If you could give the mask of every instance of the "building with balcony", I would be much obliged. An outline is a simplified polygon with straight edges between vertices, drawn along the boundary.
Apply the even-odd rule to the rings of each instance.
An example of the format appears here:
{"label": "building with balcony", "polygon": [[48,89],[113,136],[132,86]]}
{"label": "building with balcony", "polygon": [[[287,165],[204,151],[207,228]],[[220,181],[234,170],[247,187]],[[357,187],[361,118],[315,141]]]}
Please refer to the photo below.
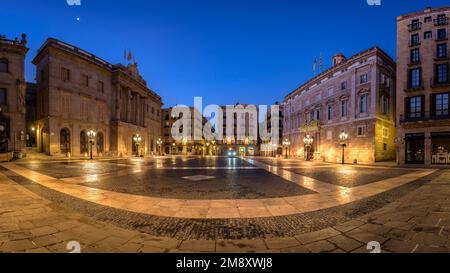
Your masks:
{"label": "building with balcony", "polygon": [[442,8],[428,8],[420,12],[399,16],[397,20],[398,31],[397,36],[397,108],[398,136],[397,141],[399,145],[398,156],[399,164],[415,164],[428,166],[441,164],[450,166],[450,119],[448,102],[450,93],[448,40],[450,7]]}
{"label": "building with balcony", "polygon": [[26,145],[25,134],[26,128],[25,121],[26,105],[25,100],[26,94],[26,84],[24,74],[24,64],[27,52],[28,52],[26,35],[22,34],[21,41],[17,38],[10,40],[6,36],[0,35],[0,154],[2,154],[1,160],[7,160],[11,159],[13,155],[22,156],[25,152]]}
{"label": "building with balcony", "polygon": [[[185,137],[180,140],[175,140],[172,135],[172,130],[176,121],[183,119],[183,113],[176,117],[172,112],[173,108],[169,108],[163,109],[162,122],[163,130],[162,147],[162,154],[169,155],[217,155],[217,149],[216,142],[209,142],[203,139],[199,140],[195,140],[194,134],[194,130],[199,130],[199,132],[203,132],[203,126],[207,123],[200,112],[193,107],[189,107],[190,114],[191,128],[185,133],[185,128],[181,127],[177,128],[180,135],[189,135],[189,137]],[[198,122],[194,122],[197,117]]]}
{"label": "building with balcony", "polygon": [[[121,156],[148,155],[156,153],[157,146],[156,142],[161,136],[161,112],[162,102],[161,97],[149,88],[145,80],[140,76],[137,63],[128,58],[128,65],[118,64],[114,65],[84,50],[64,42],[49,38],[39,50],[32,63],[36,65],[37,93],[37,101],[36,142],[38,151],[51,155],[65,155],[86,156],[90,149],[91,140],[95,143],[92,150],[95,156]],[[91,130],[95,132],[95,137],[88,135]]]}
{"label": "building with balcony", "polygon": [[[345,162],[352,162],[368,163],[391,160],[395,158],[395,148],[394,139],[396,134],[395,123],[395,62],[380,48],[374,47],[353,56],[347,59],[343,54],[337,54],[333,58],[331,67],[305,83],[285,97],[283,105],[284,127],[283,138],[290,142],[290,156],[310,160],[317,160],[336,163],[342,161],[342,144],[346,145],[345,154]],[[349,137],[342,142],[340,138],[341,134]]]}

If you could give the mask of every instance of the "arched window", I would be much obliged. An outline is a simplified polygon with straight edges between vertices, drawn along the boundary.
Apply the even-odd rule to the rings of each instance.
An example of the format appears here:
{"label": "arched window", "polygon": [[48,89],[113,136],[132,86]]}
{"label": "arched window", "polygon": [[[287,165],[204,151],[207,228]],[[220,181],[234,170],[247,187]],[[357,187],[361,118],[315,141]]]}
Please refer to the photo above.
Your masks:
{"label": "arched window", "polygon": [[5,58],[1,58],[0,61],[0,72],[6,73],[9,72],[9,63],[7,59]]}
{"label": "arched window", "polygon": [[99,153],[103,153],[104,151],[104,136],[102,132],[99,132],[97,135],[97,152]]}
{"label": "arched window", "polygon": [[80,154],[88,153],[89,152],[88,141],[88,137],[86,132],[84,131],[83,130],[80,134]]}
{"label": "arched window", "polygon": [[67,128],[63,128],[60,132],[60,150],[61,154],[66,154],[71,152],[71,139],[70,132]]}

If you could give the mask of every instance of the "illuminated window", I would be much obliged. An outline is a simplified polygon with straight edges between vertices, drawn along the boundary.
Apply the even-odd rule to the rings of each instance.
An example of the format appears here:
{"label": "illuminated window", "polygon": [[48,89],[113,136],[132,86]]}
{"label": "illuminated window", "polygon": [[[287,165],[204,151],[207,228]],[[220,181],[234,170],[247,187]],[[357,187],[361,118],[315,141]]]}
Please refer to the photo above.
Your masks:
{"label": "illuminated window", "polygon": [[389,129],[385,127],[383,127],[382,132],[383,139],[384,138],[388,138],[389,136]]}

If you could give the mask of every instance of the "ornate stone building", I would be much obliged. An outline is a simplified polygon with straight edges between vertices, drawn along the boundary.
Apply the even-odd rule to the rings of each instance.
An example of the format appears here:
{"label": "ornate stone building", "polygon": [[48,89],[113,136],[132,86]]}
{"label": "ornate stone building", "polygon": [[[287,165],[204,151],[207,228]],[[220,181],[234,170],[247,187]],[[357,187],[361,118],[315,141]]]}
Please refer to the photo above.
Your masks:
{"label": "ornate stone building", "polygon": [[313,160],[318,160],[336,163],[342,161],[342,152],[340,136],[343,131],[348,137],[343,144],[347,145],[345,152],[345,161],[351,163],[355,162],[368,163],[395,159],[395,147],[394,140],[396,132],[395,125],[395,62],[384,52],[376,47],[357,54],[346,60],[343,54],[338,54],[333,57],[333,63],[332,67],[305,83],[286,97],[283,105],[284,127],[283,139],[290,142],[289,156]]}
{"label": "ornate stone building", "polygon": [[20,42],[18,38],[9,41],[5,36],[0,36],[0,126],[0,153],[9,153],[10,158],[14,152],[20,156],[25,152],[26,143],[25,142],[25,96],[26,84],[24,76],[24,63],[26,55],[28,51],[26,37],[24,33]]}
{"label": "ornate stone building", "polygon": [[[94,140],[95,144],[93,149],[94,155],[126,156],[155,154],[157,146],[156,142],[161,136],[161,112],[162,102],[161,97],[147,87],[146,81],[139,75],[138,66],[134,61],[125,66],[120,64],[113,65],[94,55],[74,46],[55,39],[48,39],[39,50],[33,62],[36,66],[37,92],[37,107],[36,140],[39,151],[51,155],[86,155],[89,151],[89,141]],[[92,130],[97,134],[90,139],[87,133]],[[139,134],[140,144],[135,140]]]}
{"label": "ornate stone building", "polygon": [[450,165],[450,125],[449,102],[450,89],[449,70],[449,53],[448,42],[450,7],[443,8],[428,8],[420,12],[405,15],[397,17],[397,99],[399,159],[399,164],[411,164],[427,166],[434,165]]}

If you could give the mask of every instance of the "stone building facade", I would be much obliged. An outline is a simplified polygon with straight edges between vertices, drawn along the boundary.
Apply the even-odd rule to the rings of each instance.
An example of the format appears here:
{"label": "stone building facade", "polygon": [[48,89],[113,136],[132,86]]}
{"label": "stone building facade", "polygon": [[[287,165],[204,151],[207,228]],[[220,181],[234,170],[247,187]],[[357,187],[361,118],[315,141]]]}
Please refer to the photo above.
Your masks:
{"label": "stone building facade", "polygon": [[[394,141],[396,133],[395,122],[395,62],[384,52],[376,47],[357,54],[348,59],[342,54],[338,54],[333,57],[333,63],[332,67],[305,83],[286,97],[283,105],[284,127],[283,140],[290,142],[289,156],[311,160],[317,160],[336,163],[342,161],[342,144],[346,144],[345,155],[345,162],[372,163],[378,161],[391,160],[395,158],[395,146]],[[348,138],[341,144],[340,136],[342,132],[348,134]],[[312,142],[309,146],[306,138]]]}
{"label": "stone building facade", "polygon": [[[89,144],[92,139],[95,143],[92,150],[95,156],[121,156],[148,155],[156,153],[157,139],[161,138],[161,112],[162,102],[161,97],[147,87],[146,81],[139,75],[138,66],[134,61],[125,66],[121,64],[113,65],[94,55],[74,46],[55,39],[48,39],[39,50],[32,63],[36,65],[37,93],[37,110],[36,135],[37,148],[40,152],[52,155],[65,155],[86,156],[90,150]],[[89,137],[88,132],[92,130],[96,132],[95,137]],[[135,140],[135,136],[139,136],[139,143]]]}
{"label": "stone building facade", "polygon": [[445,165],[450,166],[450,126],[449,101],[450,90],[449,71],[449,53],[448,42],[450,7],[442,8],[428,8],[422,11],[397,17],[397,99],[397,119],[398,123],[399,163],[428,166]]}
{"label": "stone building facade", "polygon": [[[193,107],[189,107],[191,123],[190,131],[184,132],[184,128],[178,128],[180,136],[186,134],[190,137],[186,137],[179,141],[175,140],[172,136],[172,129],[177,121],[182,119],[184,115],[175,116],[172,112],[173,108],[169,108],[163,109],[162,121],[163,129],[163,136],[162,153],[166,155],[216,155],[215,142],[209,143],[203,139],[199,140],[195,140],[194,135],[194,130],[196,129],[203,133],[203,126],[207,123],[200,112]],[[198,122],[194,122],[197,117]]]}
{"label": "stone building facade", "polygon": [[26,84],[24,74],[24,64],[26,55],[28,51],[27,44],[26,35],[22,34],[21,41],[17,38],[10,40],[4,36],[0,35],[0,126],[0,153],[8,154],[9,159],[14,152],[16,156],[20,156],[24,154],[26,145],[25,138],[26,125],[25,124],[25,115],[26,111],[25,102],[25,96]]}

